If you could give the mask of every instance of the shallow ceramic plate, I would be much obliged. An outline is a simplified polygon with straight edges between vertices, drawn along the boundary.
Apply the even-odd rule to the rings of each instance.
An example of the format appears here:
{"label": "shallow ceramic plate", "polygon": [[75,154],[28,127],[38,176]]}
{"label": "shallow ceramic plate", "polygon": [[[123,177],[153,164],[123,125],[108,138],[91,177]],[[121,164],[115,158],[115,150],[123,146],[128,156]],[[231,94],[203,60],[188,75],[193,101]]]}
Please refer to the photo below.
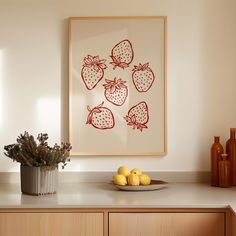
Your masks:
{"label": "shallow ceramic plate", "polygon": [[114,184],[118,189],[126,191],[148,191],[161,189],[167,186],[168,183],[164,181],[160,180],[151,180],[151,181],[150,185],[142,186],[144,185],[134,186],[128,186],[130,185],[123,186]]}

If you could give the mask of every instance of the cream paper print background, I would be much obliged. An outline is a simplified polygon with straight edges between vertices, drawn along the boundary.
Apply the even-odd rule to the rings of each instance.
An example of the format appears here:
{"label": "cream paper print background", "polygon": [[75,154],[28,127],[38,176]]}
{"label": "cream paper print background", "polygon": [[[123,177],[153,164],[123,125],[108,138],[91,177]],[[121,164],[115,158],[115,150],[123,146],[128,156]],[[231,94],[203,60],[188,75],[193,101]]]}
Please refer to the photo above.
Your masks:
{"label": "cream paper print background", "polygon": [[[110,155],[115,154],[120,155],[147,154],[163,154],[165,151],[165,62],[165,31],[164,18],[121,18],[117,19],[109,18],[71,18],[70,39],[70,56],[71,60],[70,65],[71,76],[70,81],[70,141],[73,147],[72,155],[82,155],[97,154]],[[106,59],[106,64],[108,68],[104,70],[104,76],[94,89],[90,90],[87,89],[81,77],[81,70],[83,66],[83,58],[88,55],[96,56],[99,55],[100,59]],[[99,130],[90,125],[86,124],[88,113],[87,106],[94,107],[104,101],[104,107],[108,108],[113,112],[115,119],[115,128],[107,130]],[[114,79],[114,77],[121,78],[127,81],[127,85],[129,90],[129,94],[123,106],[116,106],[106,100],[104,93],[104,87],[105,79]],[[110,57],[112,48],[119,42],[127,38],[132,44],[134,52],[134,58],[129,67],[124,69],[117,68],[113,71],[113,66],[109,63],[112,61]],[[127,126],[126,122],[124,118],[127,114],[129,109],[143,100],[148,104],[149,112],[149,120],[147,124],[148,128],[141,131],[136,129],[134,131],[131,126]],[[151,88],[146,92],[141,93],[136,90],[132,80],[132,70],[135,65],[147,63],[148,62],[155,75],[155,79]]]}

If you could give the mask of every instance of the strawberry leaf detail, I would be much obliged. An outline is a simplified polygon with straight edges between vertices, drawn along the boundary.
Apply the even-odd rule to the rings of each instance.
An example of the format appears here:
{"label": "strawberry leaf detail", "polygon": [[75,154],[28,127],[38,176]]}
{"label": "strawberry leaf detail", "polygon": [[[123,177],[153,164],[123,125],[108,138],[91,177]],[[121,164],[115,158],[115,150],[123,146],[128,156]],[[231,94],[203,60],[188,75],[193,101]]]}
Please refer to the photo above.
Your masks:
{"label": "strawberry leaf detail", "polygon": [[99,56],[94,56],[94,57],[90,55],[88,55],[88,56],[84,58],[84,65],[82,66],[86,67],[90,67],[89,68],[93,67],[95,71],[99,71],[101,69],[103,70],[107,68],[106,63],[105,65],[106,60],[104,59],[100,60],[102,59],[99,59]]}
{"label": "strawberry leaf detail", "polygon": [[134,65],[134,68],[131,70],[135,72],[136,71],[145,71],[146,70],[151,71],[151,69],[149,67],[149,62],[146,63],[142,65],[140,62],[138,66]]}
{"label": "strawberry leaf detail", "polygon": [[119,67],[123,69],[129,67],[129,64],[128,64],[124,62],[122,62],[120,58],[117,58],[113,56],[110,56],[112,60],[113,61],[109,63],[113,65],[113,70],[117,68],[115,67]]}
{"label": "strawberry leaf detail", "polygon": [[142,124],[138,122],[136,122],[136,120],[135,115],[134,115],[130,117],[128,116],[124,117],[124,118],[126,121],[128,126],[132,126],[133,130],[134,129],[138,128],[136,129],[139,130],[142,132],[144,128],[148,128],[146,124]]}
{"label": "strawberry leaf detail", "polygon": [[104,100],[103,102],[96,107],[96,108],[100,108],[103,107],[104,103]]}
{"label": "strawberry leaf detail", "polygon": [[136,122],[136,118],[134,114],[131,118],[131,122],[135,124]]}
{"label": "strawberry leaf detail", "polygon": [[91,111],[94,113],[100,113],[102,111],[98,108],[95,108]]}
{"label": "strawberry leaf detail", "polygon": [[113,79],[115,80],[111,80],[105,79],[106,83],[107,84],[103,84],[104,88],[110,92],[108,93],[112,93],[112,94],[116,92],[116,90],[120,90],[122,88],[127,88],[126,84],[125,86],[126,81],[125,81],[120,78],[119,79],[115,78]]}
{"label": "strawberry leaf detail", "polygon": [[114,93],[116,91],[116,87],[115,86],[111,86],[109,90],[110,93]]}
{"label": "strawberry leaf detail", "polygon": [[104,104],[104,102],[102,102],[102,103],[92,109],[88,106],[87,107],[88,112],[89,110],[89,115],[88,115],[86,124],[91,124],[92,122],[92,117],[94,113],[101,113],[100,107],[101,108],[102,108]]}

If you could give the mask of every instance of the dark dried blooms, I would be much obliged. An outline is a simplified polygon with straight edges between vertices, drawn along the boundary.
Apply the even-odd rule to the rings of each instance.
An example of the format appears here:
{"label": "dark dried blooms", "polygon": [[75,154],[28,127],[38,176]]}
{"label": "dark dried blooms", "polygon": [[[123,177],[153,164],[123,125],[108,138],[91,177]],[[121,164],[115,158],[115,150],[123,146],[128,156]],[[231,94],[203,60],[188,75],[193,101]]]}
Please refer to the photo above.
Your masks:
{"label": "dark dried blooms", "polygon": [[47,139],[48,141],[48,134],[38,134],[37,140],[33,139],[35,138],[27,132],[23,132],[25,133],[20,135],[17,139],[17,143],[4,146],[4,150],[5,150],[4,154],[15,161],[20,162],[24,166],[36,167],[47,166],[52,168],[57,167],[59,163],[62,163],[63,170],[69,160],[70,162],[69,156],[69,152],[72,148],[70,143],[61,143],[61,145],[56,144],[52,147],[48,146]]}

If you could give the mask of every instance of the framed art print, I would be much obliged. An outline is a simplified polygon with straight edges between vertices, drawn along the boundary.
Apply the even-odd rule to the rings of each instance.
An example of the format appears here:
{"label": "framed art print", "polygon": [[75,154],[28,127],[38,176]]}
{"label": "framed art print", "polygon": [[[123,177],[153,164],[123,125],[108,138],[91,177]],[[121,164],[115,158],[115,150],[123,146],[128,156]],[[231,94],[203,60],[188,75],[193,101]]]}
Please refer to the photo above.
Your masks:
{"label": "framed art print", "polygon": [[69,100],[69,135],[72,146],[71,156],[86,155],[164,155],[166,151],[166,17],[158,16],[148,17],[70,17],[69,22],[69,79],[70,83]]}

